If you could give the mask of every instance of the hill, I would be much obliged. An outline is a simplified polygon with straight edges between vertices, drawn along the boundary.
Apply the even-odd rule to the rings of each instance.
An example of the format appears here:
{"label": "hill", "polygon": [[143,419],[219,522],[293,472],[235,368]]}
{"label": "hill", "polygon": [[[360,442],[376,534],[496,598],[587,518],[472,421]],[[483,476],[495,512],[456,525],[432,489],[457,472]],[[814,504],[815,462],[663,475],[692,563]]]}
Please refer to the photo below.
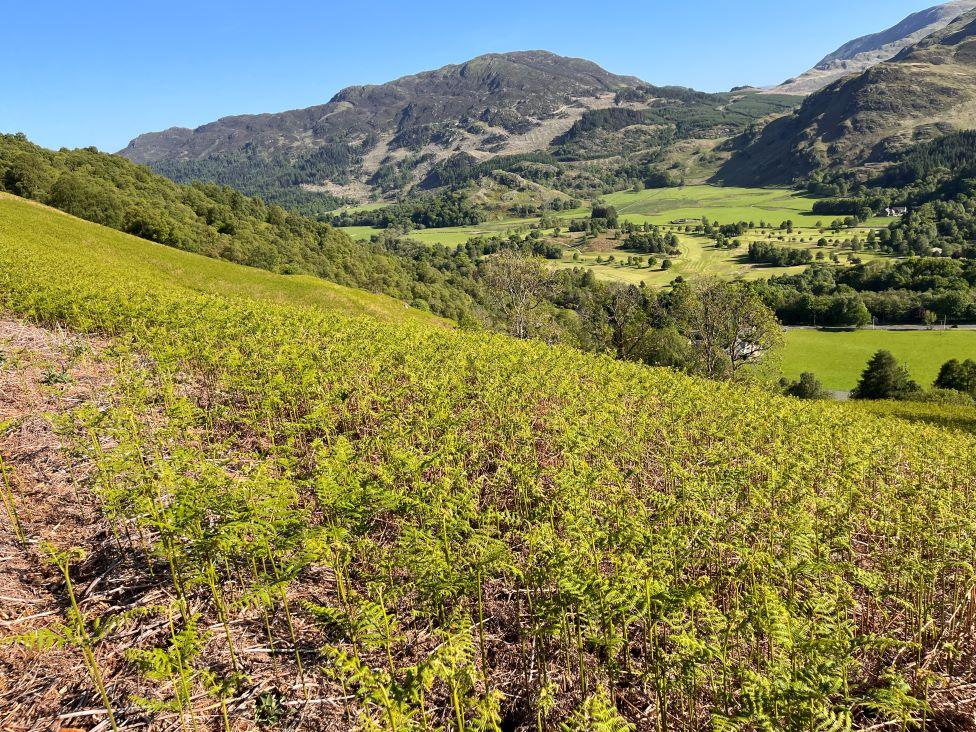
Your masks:
{"label": "hill", "polygon": [[287,304],[297,307],[313,307],[354,316],[365,315],[394,322],[413,321],[447,325],[447,322],[392,298],[342,286],[313,276],[279,274],[174,249],[82,220],[54,209],[0,192],[0,247],[12,251],[23,248],[28,241],[35,264],[46,259],[99,274],[104,281],[118,280],[152,289],[159,286],[191,296],[202,292],[234,298],[247,298],[262,302]]}
{"label": "hill", "polygon": [[[613,75],[590,61],[561,57],[542,50],[485,56],[375,86],[356,86],[338,92],[328,104],[283,113],[228,117],[195,129],[172,129],[135,138],[120,154],[181,182],[204,180],[229,185],[316,217],[338,206],[338,199],[364,202],[382,196],[395,198],[411,190],[452,186],[502,170],[523,176],[512,188],[537,182],[586,195],[607,185],[606,175],[566,165],[562,162],[604,160],[611,179],[642,180],[649,176],[648,164],[672,165],[662,152],[681,139],[714,139],[706,149],[682,150],[679,162],[707,153],[717,141],[740,131],[758,119],[787,110],[797,101],[791,97],[760,95],[754,89],[716,96],[676,87],[655,87],[633,77]],[[620,173],[621,159],[638,156],[631,168]]]}
{"label": "hill", "polygon": [[775,92],[785,94],[811,94],[844,77],[860,73],[882,62],[890,60],[907,47],[914,45],[929,35],[942,29],[961,15],[976,8],[976,0],[954,0],[910,15],[891,28],[850,41],[825,57],[810,70],[773,88]]}
{"label": "hill", "polygon": [[[21,202],[3,201],[0,294],[3,367],[3,567],[5,604],[0,661],[4,677],[31,681],[1,689],[0,724],[40,725],[50,716],[83,714],[92,727],[369,729],[392,730],[662,729],[826,729],[894,727],[921,717],[933,728],[964,728],[953,690],[976,683],[971,658],[976,448],[972,435],[832,405],[808,404],[554,347],[408,322],[388,322],[226,293],[227,264],[217,263],[189,288],[156,267],[160,256],[188,257]],[[67,221],[84,238],[107,237],[94,258],[58,230]],[[138,246],[139,252],[106,267],[106,258]]]}
{"label": "hill", "polygon": [[325,105],[275,114],[229,117],[193,130],[173,129],[136,138],[120,154],[134,161],[149,164],[181,180],[196,177],[226,182],[246,174],[249,185],[265,186],[306,184],[337,195],[361,195],[370,185],[404,167],[429,166],[461,150],[479,155],[520,153],[545,147],[552,139],[565,132],[589,109],[611,106],[616,92],[643,86],[637,78],[615,76],[589,61],[561,57],[541,51],[483,55],[467,62],[398,79],[382,85],[350,87],[339,92]]}
{"label": "hill", "polygon": [[818,170],[860,169],[869,177],[906,148],[959,129],[976,126],[976,92],[976,11],[970,11],[919,43],[900,52],[896,57],[854,77],[837,81],[807,98],[795,112],[773,121],[752,139],[741,141],[741,147],[720,170],[716,179],[739,185],[783,184],[806,177]]}
{"label": "hill", "polygon": [[125,159],[91,149],[51,151],[34,145],[21,135],[0,135],[0,190],[49,205],[83,219],[179,249],[284,274],[312,275],[343,285],[394,297],[459,321],[471,310],[472,302],[465,289],[421,260],[398,256],[386,250],[355,241],[327,224],[296,215],[230,188],[209,184],[181,185]]}

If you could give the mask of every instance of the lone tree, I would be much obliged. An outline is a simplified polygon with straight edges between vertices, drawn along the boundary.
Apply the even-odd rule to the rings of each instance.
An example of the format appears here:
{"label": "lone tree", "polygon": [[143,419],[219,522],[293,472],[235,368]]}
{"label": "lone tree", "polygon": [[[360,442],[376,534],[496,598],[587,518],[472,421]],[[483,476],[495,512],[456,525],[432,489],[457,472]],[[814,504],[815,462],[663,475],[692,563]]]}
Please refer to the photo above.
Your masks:
{"label": "lone tree", "polygon": [[715,279],[703,279],[693,284],[679,283],[674,292],[676,316],[679,322],[679,328],[694,345],[696,371],[710,378],[736,378],[745,364],[758,359],[783,343],[782,329],[774,314],[749,287],[741,283],[730,283]]}
{"label": "lone tree", "polygon": [[614,353],[620,360],[644,360],[644,352],[654,329],[651,314],[655,303],[654,298],[645,288],[614,283],[598,283],[583,293],[577,312],[581,320],[588,325],[587,332],[595,350]]}
{"label": "lone tree", "polygon": [[617,228],[618,224],[618,213],[615,207],[601,203],[598,203],[593,206],[590,218],[595,220],[600,219],[605,220],[608,228]]}
{"label": "lone tree", "polygon": [[870,400],[895,400],[904,399],[920,391],[920,386],[911,378],[906,366],[898,362],[891,352],[885,350],[879,350],[869,361],[857,387],[851,395],[853,399]]}
{"label": "lone tree", "polygon": [[543,305],[552,289],[552,275],[546,266],[538,259],[513,251],[508,251],[491,258],[486,262],[482,274],[483,281],[505,319],[510,336],[521,339],[527,339],[538,335],[545,321],[537,312]]}

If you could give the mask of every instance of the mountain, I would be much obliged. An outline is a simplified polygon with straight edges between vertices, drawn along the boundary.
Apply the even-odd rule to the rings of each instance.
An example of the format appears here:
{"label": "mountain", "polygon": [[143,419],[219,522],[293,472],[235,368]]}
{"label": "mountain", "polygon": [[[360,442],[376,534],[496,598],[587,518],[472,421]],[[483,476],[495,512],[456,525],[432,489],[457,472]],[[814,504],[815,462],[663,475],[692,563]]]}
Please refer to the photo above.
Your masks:
{"label": "mountain", "polygon": [[803,95],[815,92],[843,77],[862,72],[882,62],[890,60],[907,47],[912,46],[931,34],[942,29],[961,15],[976,8],[976,0],[955,0],[912,14],[887,30],[852,40],[824,58],[810,70],[795,78],[790,79],[773,89],[778,93]]}
{"label": "mountain", "polygon": [[252,183],[296,183],[341,196],[363,195],[383,176],[397,174],[404,167],[426,167],[462,150],[479,158],[497,154],[515,154],[543,148],[554,138],[567,132],[587,110],[612,106],[616,92],[644,86],[639,79],[611,74],[590,61],[562,57],[542,51],[483,55],[468,62],[401,78],[383,85],[350,87],[336,94],[327,104],[283,113],[227,117],[193,130],[176,128],[137,137],[120,154],[135,162],[149,164],[174,177],[237,178],[240,169],[247,169]]}
{"label": "mountain", "polygon": [[[614,75],[588,60],[561,57],[542,50],[480,56],[468,62],[397,79],[383,85],[350,87],[338,93],[325,105],[273,114],[228,117],[192,130],[179,128],[139,136],[119,154],[180,182],[203,180],[230,185],[304,213],[317,215],[343,200],[366,201],[378,196],[395,197],[414,187],[427,188],[458,179],[457,171],[475,168],[486,160],[547,153],[535,163],[616,158],[646,150],[657,151],[679,139],[722,138],[741,131],[755,120],[790,108],[799,100],[776,95],[764,96],[753,90],[714,95],[677,87],[655,87],[634,77]],[[573,192],[587,194],[605,183],[599,178],[573,181]]]}
{"label": "mountain", "polygon": [[877,65],[860,74],[834,82],[810,97],[793,113],[771,122],[750,140],[741,141],[740,149],[724,165],[715,178],[731,185],[787,184],[819,170],[846,170],[866,175],[887,165],[900,152],[912,145],[934,139],[956,130],[976,127],[976,10],[971,10],[920,42],[899,52],[892,60]]}

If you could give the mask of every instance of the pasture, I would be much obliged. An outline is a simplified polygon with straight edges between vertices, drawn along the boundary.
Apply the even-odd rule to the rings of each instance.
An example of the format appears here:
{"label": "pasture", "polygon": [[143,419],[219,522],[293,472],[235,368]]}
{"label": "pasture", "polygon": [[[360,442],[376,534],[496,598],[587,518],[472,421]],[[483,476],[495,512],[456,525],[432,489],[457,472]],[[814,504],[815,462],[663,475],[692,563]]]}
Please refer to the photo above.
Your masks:
{"label": "pasture", "polygon": [[794,380],[803,372],[813,372],[829,391],[849,391],[854,389],[870,357],[880,349],[890,350],[900,361],[907,364],[914,379],[925,388],[931,387],[942,365],[950,359],[976,358],[976,330],[895,331],[875,330],[862,330],[850,332],[832,332],[812,330],[790,330],[786,336],[786,344],[783,350],[781,368],[785,376]]}
{"label": "pasture", "polygon": [[[868,232],[865,228],[843,232],[836,236],[829,232],[823,236],[831,242],[823,247],[818,246],[819,230],[797,230],[780,240],[781,233],[769,230],[750,232],[740,237],[744,245],[737,250],[720,249],[711,238],[699,235],[679,233],[681,254],[671,258],[673,267],[663,271],[661,264],[666,255],[653,255],[659,261],[653,269],[646,266],[647,255],[640,255],[644,263],[639,267],[627,264],[627,258],[634,254],[614,247],[618,243],[611,239],[595,243],[581,243],[567,247],[564,259],[553,264],[557,268],[585,267],[591,269],[596,277],[604,280],[658,287],[668,286],[676,277],[691,278],[709,276],[731,279],[753,280],[802,272],[808,266],[780,267],[752,263],[747,260],[748,244],[754,241],[767,241],[779,246],[810,250],[816,258],[820,252],[825,262],[835,255],[843,265],[854,256],[865,262],[883,255],[861,251],[855,254],[850,248],[850,242],[857,235],[862,241]],[[614,257],[614,262],[607,262],[610,256]]]}
{"label": "pasture", "polygon": [[[844,264],[851,253],[849,244],[856,237],[864,240],[871,229],[886,225],[891,219],[872,219],[859,228],[833,233],[829,227],[836,217],[813,214],[812,207],[816,199],[785,189],[756,189],[695,185],[679,188],[651,189],[638,192],[624,191],[603,196],[602,200],[616,208],[621,220],[639,224],[649,223],[680,233],[682,254],[672,258],[673,269],[626,266],[628,252],[617,249],[615,240],[584,241],[581,235],[562,235],[558,238],[566,247],[565,259],[553,265],[560,268],[583,266],[591,268],[596,276],[605,280],[659,287],[668,285],[676,277],[715,276],[725,278],[757,279],[802,271],[803,267],[777,268],[752,264],[745,260],[745,251],[751,241],[767,241],[781,246],[822,250],[827,258],[836,253]],[[535,218],[503,218],[473,226],[416,230],[409,235],[413,239],[431,245],[457,246],[479,236],[496,236],[525,231],[539,220]],[[674,226],[671,221],[703,218],[722,224],[741,222],[766,223],[768,229],[751,231],[742,237],[743,247],[738,251],[720,250],[707,238],[683,233],[683,225]],[[571,219],[589,217],[589,208],[552,213],[564,228]],[[368,227],[349,227],[342,229],[357,239],[366,239],[382,230]],[[787,219],[797,227],[789,236],[777,229]],[[597,263],[597,257],[606,260],[612,252],[616,260],[613,264]],[[860,251],[857,256],[864,261],[879,256]],[[816,243],[822,236],[830,241],[828,247],[818,248]],[[556,231],[550,230],[545,233],[551,238]]]}
{"label": "pasture", "polygon": [[[677,188],[650,189],[638,192],[623,191],[601,197],[608,204],[613,205],[624,219],[639,223],[665,224],[675,219],[707,217],[714,222],[729,224],[741,221],[764,221],[777,225],[786,220],[792,220],[797,226],[813,228],[819,223],[828,225],[836,217],[814,214],[812,208],[817,199],[786,189],[720,187],[708,185],[696,185]],[[868,222],[869,225],[883,225],[888,219],[876,219]]]}

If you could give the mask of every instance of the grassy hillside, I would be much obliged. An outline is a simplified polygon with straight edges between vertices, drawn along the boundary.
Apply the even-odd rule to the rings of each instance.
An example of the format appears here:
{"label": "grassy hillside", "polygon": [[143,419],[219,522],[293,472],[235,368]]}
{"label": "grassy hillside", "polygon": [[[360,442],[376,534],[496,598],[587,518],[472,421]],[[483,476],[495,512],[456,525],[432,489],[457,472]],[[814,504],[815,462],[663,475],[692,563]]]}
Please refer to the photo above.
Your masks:
{"label": "grassy hillside", "polygon": [[788,333],[783,354],[783,371],[789,377],[795,379],[804,371],[814,372],[828,390],[849,391],[854,389],[869,359],[880,349],[889,350],[902,362],[908,365],[914,379],[927,388],[932,386],[942,365],[951,359],[976,358],[976,331],[889,331],[827,332],[812,330],[793,330]]}
{"label": "grassy hillside", "polygon": [[0,190],[49,205],[83,219],[182,250],[285,274],[313,275],[350,287],[387,294],[410,303],[422,304],[441,315],[459,320],[471,310],[471,297],[446,276],[413,259],[393,256],[382,250],[355,241],[327,224],[304,218],[229,188],[208,184],[179,185],[125,159],[89,149],[51,151],[32,144],[23,135],[0,135]]}
{"label": "grassy hillside", "polygon": [[10,251],[29,250],[35,262],[61,263],[82,275],[95,276],[107,282],[119,280],[151,290],[163,286],[176,292],[203,293],[289,304],[297,307],[312,306],[331,312],[372,316],[393,321],[420,321],[433,324],[446,322],[391,298],[337,285],[315,277],[300,275],[280,275],[177,250],[81,220],[41,205],[0,192],[0,247]]}
{"label": "grassy hillside", "polygon": [[[89,257],[57,236],[64,217],[20,203],[3,202],[4,221],[20,218],[52,235],[13,230],[0,245],[0,308],[24,318],[114,337],[105,348],[117,373],[91,401],[58,402],[57,430],[65,445],[43,470],[90,507],[93,532],[56,534],[49,590],[61,596],[48,615],[0,632],[16,634],[34,668],[59,663],[50,692],[60,711],[86,711],[88,721],[153,727],[420,730],[882,729],[923,718],[949,728],[958,711],[950,691],[976,683],[973,663],[976,499],[976,439],[967,434],[829,405],[801,403],[547,346],[405,322],[388,323],[329,310],[216,294],[201,275],[198,294],[174,281],[180,268],[159,272],[152,257],[106,265],[107,256]],[[2,526],[12,552],[43,565],[34,533],[14,541],[14,527],[42,528],[30,484],[32,452],[4,453],[5,506],[16,505],[23,521]],[[28,715],[45,687],[26,684],[14,692]],[[63,378],[44,377],[51,394],[61,395]],[[4,369],[19,369],[24,359],[7,353]],[[214,291],[227,291],[225,275],[215,271]]]}

